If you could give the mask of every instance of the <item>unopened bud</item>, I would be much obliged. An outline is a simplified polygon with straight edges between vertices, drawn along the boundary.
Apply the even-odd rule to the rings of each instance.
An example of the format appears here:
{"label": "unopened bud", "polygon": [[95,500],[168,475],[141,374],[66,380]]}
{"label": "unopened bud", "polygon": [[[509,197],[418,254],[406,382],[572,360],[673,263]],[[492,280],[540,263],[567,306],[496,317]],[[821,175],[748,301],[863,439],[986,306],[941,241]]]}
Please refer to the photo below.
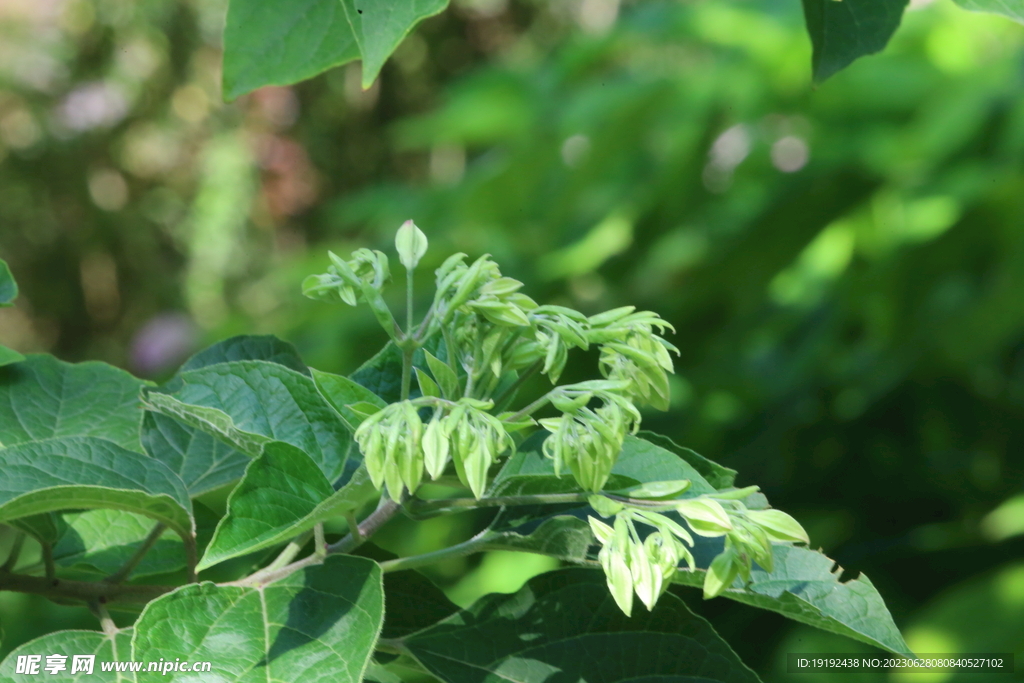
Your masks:
{"label": "unopened bud", "polygon": [[401,263],[408,270],[414,270],[428,248],[428,241],[426,236],[415,224],[412,220],[407,220],[399,229],[396,235],[395,244]]}

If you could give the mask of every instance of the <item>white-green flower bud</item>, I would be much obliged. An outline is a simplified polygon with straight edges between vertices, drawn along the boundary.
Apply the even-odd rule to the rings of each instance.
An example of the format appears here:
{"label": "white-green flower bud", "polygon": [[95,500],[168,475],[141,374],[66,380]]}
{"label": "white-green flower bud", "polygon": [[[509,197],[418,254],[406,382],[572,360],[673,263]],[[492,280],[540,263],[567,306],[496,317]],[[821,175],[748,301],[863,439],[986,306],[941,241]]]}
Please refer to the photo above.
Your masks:
{"label": "white-green flower bud", "polygon": [[644,545],[632,540],[629,546],[629,564],[634,590],[641,601],[649,611],[653,608],[660,594],[663,580],[660,568],[654,567]]}
{"label": "white-green flower bud", "polygon": [[775,509],[766,510],[748,510],[745,517],[765,531],[769,538],[782,542],[792,542],[809,543],[809,537],[801,525],[792,517],[786,513]]}
{"label": "white-green flower bud", "polygon": [[709,537],[722,536],[733,528],[731,521],[727,513],[718,502],[710,498],[701,497],[679,501],[674,504],[676,511],[685,518],[691,529],[699,535]]}
{"label": "white-green flower bud", "polygon": [[395,245],[400,261],[407,270],[414,270],[427,250],[428,242],[426,235],[418,228],[412,220],[408,220],[398,229],[395,240]]}
{"label": "white-green flower bud", "polygon": [[424,457],[424,465],[431,478],[436,480],[443,472],[447,464],[449,452],[449,440],[442,428],[440,420],[436,414],[424,431],[422,444]]}
{"label": "white-green flower bud", "polygon": [[624,505],[618,502],[601,495],[592,495],[587,498],[590,506],[603,517],[611,517],[624,510]]}
{"label": "white-green flower bud", "polygon": [[704,599],[710,599],[718,596],[732,585],[738,574],[739,568],[737,564],[738,557],[733,549],[728,548],[712,560],[706,573],[703,587]]}

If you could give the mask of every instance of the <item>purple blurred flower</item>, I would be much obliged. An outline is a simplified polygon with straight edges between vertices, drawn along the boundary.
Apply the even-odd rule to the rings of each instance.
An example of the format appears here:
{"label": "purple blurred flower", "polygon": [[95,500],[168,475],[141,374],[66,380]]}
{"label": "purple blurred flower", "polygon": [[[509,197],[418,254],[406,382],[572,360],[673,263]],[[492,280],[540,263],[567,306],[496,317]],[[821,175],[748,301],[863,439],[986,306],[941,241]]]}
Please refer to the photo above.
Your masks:
{"label": "purple blurred flower", "polygon": [[198,331],[194,322],[185,314],[177,312],[165,312],[154,316],[136,333],[131,345],[132,367],[138,373],[144,375],[154,375],[176,366],[195,350],[198,340]]}

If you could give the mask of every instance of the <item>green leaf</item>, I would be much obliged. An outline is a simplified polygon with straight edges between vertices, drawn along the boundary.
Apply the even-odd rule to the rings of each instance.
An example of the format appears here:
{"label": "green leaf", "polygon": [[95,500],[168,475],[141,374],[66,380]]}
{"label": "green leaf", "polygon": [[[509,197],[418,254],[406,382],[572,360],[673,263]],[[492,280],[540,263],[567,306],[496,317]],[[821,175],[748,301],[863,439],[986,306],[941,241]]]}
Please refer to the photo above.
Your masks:
{"label": "green leaf", "polygon": [[[381,350],[349,376],[352,380],[365,387],[388,404],[401,400],[402,352],[394,343],[389,341]],[[428,364],[428,353],[444,362],[447,356],[442,337],[438,336],[428,340],[423,347],[417,349],[413,359],[413,367],[426,371]],[[438,375],[433,375],[436,380],[441,381]]]}
{"label": "green leaf", "polygon": [[[0,680],[4,683],[32,683],[40,678],[78,683],[134,683],[136,677],[131,673],[102,670],[101,663],[132,661],[131,642],[134,630],[130,628],[118,631],[113,637],[101,632],[81,630],[70,630],[53,632],[28,642],[12,651],[0,664]],[[15,674],[18,657],[24,655],[42,655],[37,674]],[[71,675],[75,655],[91,655],[95,657],[91,675],[81,672]],[[61,655],[67,658],[64,662],[66,668],[55,675],[48,674],[45,668],[48,655]]]}
{"label": "green leaf", "polygon": [[1017,0],[954,0],[954,2],[962,8],[969,11],[989,13],[1001,15],[1009,18],[1024,24],[1024,4]]}
{"label": "green leaf", "polygon": [[[383,579],[385,602],[387,607],[381,638],[399,638],[432,625],[458,611],[458,606],[451,602],[441,590],[424,575],[414,570],[407,570],[385,573]],[[396,555],[380,548],[368,541],[357,549],[358,554],[379,562],[396,559]]]}
{"label": "green leaf", "polygon": [[[683,493],[686,498],[714,492],[715,488],[708,483],[697,469],[685,459],[651,442],[628,435],[605,488],[610,491],[625,489],[652,482],[690,480],[692,485]],[[526,440],[495,478],[490,495],[528,495],[549,493],[582,492],[572,475],[565,473],[559,478],[554,475],[553,462],[542,455],[541,446],[548,433],[541,430]]]}
{"label": "green leaf", "polygon": [[541,683],[550,680],[614,683],[654,677],[659,681],[715,681],[742,683],[759,681],[705,620],[690,612],[681,600],[670,594],[663,595],[654,611],[637,610],[631,619],[622,614],[610,596],[602,572],[588,569],[564,569],[535,577],[515,595],[493,594],[434,626],[405,638],[402,647],[445,683]]}
{"label": "green leaf", "polygon": [[21,354],[7,347],[0,345],[0,367],[25,360],[25,357]]}
{"label": "green leaf", "polygon": [[363,62],[363,87],[368,89],[376,78],[386,60],[418,22],[443,10],[449,0],[396,0],[387,3],[352,0],[303,0],[299,3],[289,3],[282,0],[231,0],[224,35],[224,97],[229,100],[266,85],[287,85],[310,78],[330,68],[361,58]]}
{"label": "green leaf", "polygon": [[13,305],[13,300],[17,297],[18,291],[18,287],[5,260],[0,259],[0,307],[7,307]]}
{"label": "green leaf", "polygon": [[846,67],[859,57],[878,52],[884,48],[898,27],[908,0],[802,0],[807,28],[813,46],[812,65],[814,81],[819,83]]}
{"label": "green leaf", "polygon": [[23,444],[0,450],[0,470],[4,475],[0,481],[0,522],[59,510],[105,508],[135,512],[162,522],[182,536],[191,535],[193,530],[188,493],[180,479],[162,463],[142,454],[125,449],[109,441],[91,437],[67,437]]}
{"label": "green leaf", "polygon": [[164,464],[181,477],[192,496],[197,496],[239,479],[251,461],[250,457],[208,434],[195,428],[158,413],[145,411],[142,426],[142,443],[147,453]]}
{"label": "green leaf", "polygon": [[237,361],[213,365],[180,373],[181,387],[171,395],[159,390],[145,392],[146,408],[176,419],[226,441],[236,448],[254,457],[258,456],[266,442],[276,440],[292,444],[308,454],[332,482],[342,474],[352,443],[350,433],[332,407],[322,398],[311,377],[269,361]]}
{"label": "green leaf", "polygon": [[117,368],[100,362],[66,363],[48,355],[32,354],[23,362],[0,368],[0,447],[57,437],[74,436],[96,436],[112,441],[125,448],[141,452],[139,433],[142,416],[138,395],[144,382]]}
{"label": "green leaf", "polygon": [[354,432],[362,421],[361,417],[345,406],[362,403],[369,403],[380,408],[386,407],[386,403],[379,397],[371,391],[350,378],[313,369],[312,376],[317,388],[322,396],[342,417],[349,429]]}
{"label": "green leaf", "polygon": [[[120,510],[99,509],[62,515],[66,524],[63,533],[54,545],[53,554],[56,565],[60,567],[71,568],[106,576],[116,572],[128,561],[154,528],[155,523],[152,519],[133,513]],[[150,549],[132,572],[133,578],[176,571],[185,567],[185,551],[181,539],[168,529]]]}
{"label": "green leaf", "polygon": [[364,467],[359,468],[347,484],[336,492],[313,460],[298,448],[282,442],[271,442],[266,444],[261,455],[250,463],[244,476],[228,498],[226,514],[216,529],[213,539],[197,568],[202,570],[220,562],[284,543],[319,523],[358,509],[378,495]]}
{"label": "green leaf", "polygon": [[[384,607],[380,568],[374,561],[347,555],[329,556],[322,565],[309,567],[261,588],[227,587],[207,582],[185,586],[148,604],[136,623],[133,645],[134,658],[139,661],[173,660],[213,661],[219,683],[270,681],[277,683],[317,681],[360,683],[381,628]],[[193,675],[171,673],[160,680],[173,681],[197,681]]]}
{"label": "green leaf", "polygon": [[276,363],[306,375],[311,373],[302,360],[296,348],[291,344],[271,335],[240,335],[219,342],[197,353],[184,363],[179,372],[194,370],[221,363],[250,360],[259,360]]}
{"label": "green leaf", "polygon": [[55,513],[50,512],[21,518],[7,522],[12,526],[28,534],[41,542],[56,543],[66,530],[67,526],[63,518]]}
{"label": "green leaf", "polygon": [[[833,571],[834,561],[817,551],[786,545],[772,545],[774,569],[770,574],[755,565],[751,573],[751,580],[745,589],[738,579],[722,596],[750,605],[777,612],[793,620],[831,632],[846,636],[896,654],[907,654],[911,652],[894,623],[884,601],[866,575],[861,574],[857,579],[840,582],[841,568]],[[721,542],[716,543],[711,539],[698,538],[694,553],[699,566],[706,568],[711,557],[721,550]],[[705,570],[678,571],[673,582],[698,588],[703,585]]]}
{"label": "green leaf", "polygon": [[688,448],[676,444],[673,440],[666,436],[641,429],[636,436],[677,455],[696,469],[710,485],[717,489],[725,489],[734,486],[737,471],[721,465],[707,458]]}

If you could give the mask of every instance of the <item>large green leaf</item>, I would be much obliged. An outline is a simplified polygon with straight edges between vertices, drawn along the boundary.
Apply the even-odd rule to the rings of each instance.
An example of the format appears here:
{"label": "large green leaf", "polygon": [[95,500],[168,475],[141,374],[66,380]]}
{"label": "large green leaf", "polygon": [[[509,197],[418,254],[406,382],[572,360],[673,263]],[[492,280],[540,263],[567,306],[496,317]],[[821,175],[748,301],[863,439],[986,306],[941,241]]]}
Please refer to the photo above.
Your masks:
{"label": "large green leaf", "polygon": [[352,444],[351,435],[338,414],[320,395],[311,377],[270,361],[237,361],[216,364],[180,373],[181,386],[171,395],[159,389],[146,392],[146,407],[174,418],[226,441],[236,448],[254,457],[258,456],[266,442],[274,440],[290,443],[308,454],[332,482],[343,472]]}
{"label": "large green leaf", "polygon": [[[28,642],[12,651],[0,664],[0,680],[4,683],[30,683],[44,679],[75,683],[135,683],[135,675],[129,672],[105,671],[104,668],[115,669],[119,663],[127,670],[131,661],[131,643],[133,628],[119,630],[113,637],[98,631],[72,630],[53,632]],[[38,672],[34,674],[16,673],[17,657],[25,655],[41,655]],[[80,670],[72,675],[75,655],[95,657],[91,674]],[[45,670],[48,655],[58,655],[66,658],[61,662],[66,668],[52,675]]]}
{"label": "large green leaf", "polygon": [[0,307],[6,307],[12,305],[18,293],[18,287],[16,282],[13,277],[7,264],[3,259],[0,259]]}
{"label": "large green leaf", "polygon": [[0,367],[25,360],[25,357],[21,354],[7,347],[0,345]]}
{"label": "large green leaf", "polygon": [[0,522],[59,510],[105,508],[134,512],[162,522],[182,536],[191,535],[193,528],[189,496],[181,479],[159,461],[102,439],[91,437],[67,437],[23,444],[0,450]]}
{"label": "large green leaf", "polygon": [[[153,530],[155,521],[141,515],[121,510],[98,509],[62,515],[66,526],[53,548],[54,561],[58,566],[106,576],[118,571],[134,554]],[[136,577],[173,572],[185,567],[186,555],[180,538],[168,529],[152,546],[132,572],[132,576]]]}
{"label": "large green leaf", "polygon": [[567,569],[536,576],[514,595],[493,594],[434,626],[407,636],[401,646],[444,683],[495,683],[507,681],[542,683],[549,680],[611,683],[649,678],[660,681],[690,681],[757,682],[758,678],[702,618],[691,613],[680,599],[667,593],[651,613],[638,609],[632,618],[624,616],[610,596],[602,572],[588,569]]}
{"label": "large green leaf", "polygon": [[142,416],[138,395],[143,382],[123,371],[101,362],[70,364],[48,355],[31,355],[23,362],[0,368],[0,445],[6,446],[56,437],[73,436],[96,436],[112,441],[125,448],[141,452],[139,433]]}
{"label": "large green leaf", "polygon": [[[788,545],[773,545],[773,570],[770,574],[756,566],[751,573],[751,581],[745,587],[739,578],[722,596],[750,605],[777,612],[796,621],[861,641],[896,654],[911,653],[881,597],[866,575],[862,574],[856,579],[840,582],[841,571],[832,559],[817,551]],[[699,566],[706,568],[710,558],[720,550],[720,540],[699,538],[693,553]],[[704,569],[691,572],[681,571],[676,574],[674,582],[695,587],[703,586]]]}
{"label": "large green leaf", "polygon": [[636,436],[678,456],[694,467],[711,486],[719,490],[733,487],[736,479],[737,471],[723,466],[699,454],[691,449],[679,445],[666,436],[645,430],[641,430]]}
{"label": "large green leaf", "polygon": [[1009,18],[1019,22],[1024,23],[1024,3],[1019,0],[954,0],[956,4],[965,9],[971,11],[998,14]]}
{"label": "large green leaf", "polygon": [[813,48],[812,64],[814,81],[820,82],[846,67],[859,57],[878,52],[884,48],[898,27],[908,0],[803,0],[804,13]]}
{"label": "large green leaf", "polygon": [[[664,448],[641,438],[627,435],[621,451],[605,490],[614,490],[649,482],[687,479],[692,482],[685,495],[689,497],[711,492],[715,490],[687,460]],[[548,433],[541,430],[526,440],[494,479],[490,495],[527,495],[549,493],[577,492],[582,490],[568,471],[563,472],[559,478],[554,475],[553,461],[543,456],[541,446]]]}
{"label": "large green leaf", "polygon": [[358,469],[346,485],[336,492],[316,464],[304,452],[284,442],[270,442],[265,446],[261,455],[250,463],[242,480],[231,493],[227,505],[227,513],[218,526],[210,545],[197,567],[201,570],[223,561],[283,543],[321,522],[356,510],[378,495],[364,468]]}
{"label": "large green leaf", "polygon": [[142,443],[147,453],[164,463],[181,477],[192,496],[196,496],[236,480],[242,476],[251,458],[220,440],[198,429],[158,413],[146,411],[142,425]]}
{"label": "large green leaf", "polygon": [[310,567],[261,588],[226,587],[206,582],[182,587],[149,603],[136,623],[133,644],[134,659],[142,661],[170,660],[213,661],[216,675],[200,679],[184,674],[171,673],[160,680],[175,681],[215,680],[221,683],[261,683],[322,682],[357,683],[361,680],[381,628],[384,607],[380,568],[375,562],[364,558],[345,555],[328,557],[322,565]]}
{"label": "large green leaf", "polygon": [[266,85],[286,85],[310,78],[330,68],[362,58],[363,87],[368,88],[376,78],[386,60],[418,22],[443,10],[449,0],[393,0],[389,2],[348,0],[303,0],[296,2],[281,0],[231,0],[224,32],[224,97],[229,100]]}
{"label": "large green leaf", "polygon": [[293,345],[271,335],[239,335],[219,342],[195,354],[184,363],[179,372],[194,370],[221,363],[250,360],[261,360],[275,363],[307,375],[311,374]]}

